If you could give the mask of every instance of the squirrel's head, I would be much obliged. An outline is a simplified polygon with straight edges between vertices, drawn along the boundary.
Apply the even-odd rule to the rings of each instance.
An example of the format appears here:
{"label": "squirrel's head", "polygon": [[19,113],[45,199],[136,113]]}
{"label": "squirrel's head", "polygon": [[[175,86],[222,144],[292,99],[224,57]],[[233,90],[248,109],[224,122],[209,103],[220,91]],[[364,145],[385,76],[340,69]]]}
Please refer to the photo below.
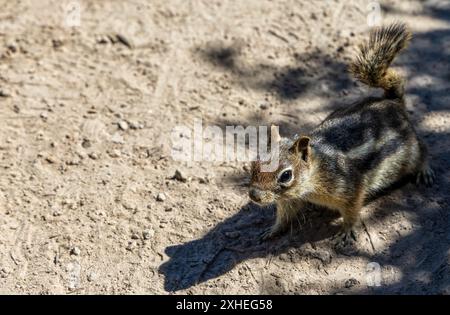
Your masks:
{"label": "squirrel's head", "polygon": [[302,192],[302,187],[308,177],[310,165],[310,137],[302,136],[294,141],[284,138],[278,140],[278,166],[272,171],[265,171],[264,166],[269,164],[273,161],[268,160],[264,161],[260,160],[254,161],[251,166],[251,175],[249,191],[249,196],[252,201],[262,205],[271,203],[281,199],[285,199],[298,198]]}

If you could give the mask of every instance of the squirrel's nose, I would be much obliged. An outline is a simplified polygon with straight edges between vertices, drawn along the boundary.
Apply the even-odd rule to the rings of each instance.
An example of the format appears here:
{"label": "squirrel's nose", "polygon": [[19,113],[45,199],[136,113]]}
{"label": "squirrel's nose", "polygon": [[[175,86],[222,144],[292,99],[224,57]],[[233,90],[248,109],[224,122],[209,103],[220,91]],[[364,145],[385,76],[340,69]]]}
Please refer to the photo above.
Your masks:
{"label": "squirrel's nose", "polygon": [[250,199],[256,202],[261,202],[262,196],[262,194],[260,190],[255,188],[251,188],[249,191],[249,195]]}

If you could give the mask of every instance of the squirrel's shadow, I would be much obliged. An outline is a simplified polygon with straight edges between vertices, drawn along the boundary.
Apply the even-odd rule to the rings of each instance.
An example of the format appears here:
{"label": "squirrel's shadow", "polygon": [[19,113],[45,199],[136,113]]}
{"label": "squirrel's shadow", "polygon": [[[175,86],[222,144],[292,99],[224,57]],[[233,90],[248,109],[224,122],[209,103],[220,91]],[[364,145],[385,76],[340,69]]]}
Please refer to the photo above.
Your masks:
{"label": "squirrel's shadow", "polygon": [[[167,247],[165,252],[170,257],[168,261],[161,265],[159,272],[165,275],[165,291],[175,291],[189,288],[192,286],[220,276],[234,268],[237,264],[248,259],[280,254],[292,247],[298,247],[307,242],[316,242],[330,237],[336,234],[339,227],[328,224],[338,216],[332,212],[311,206],[304,210],[304,217],[300,213],[298,222],[302,228],[295,227],[281,236],[268,241],[261,241],[260,234],[274,222],[274,206],[264,209],[252,204],[248,204],[240,209],[235,215],[218,224],[203,237],[183,244]],[[305,223],[303,218],[308,218]]]}
{"label": "squirrel's shadow", "polygon": [[[293,225],[290,230],[280,236],[270,240],[262,241],[260,235],[275,222],[275,206],[263,208],[250,203],[240,209],[237,213],[218,224],[201,238],[179,245],[167,247],[165,253],[170,257],[168,261],[161,265],[158,271],[165,275],[165,290],[170,292],[189,288],[195,285],[223,275],[243,261],[258,257],[277,256],[287,251],[291,248],[297,248],[306,243],[313,243],[332,238],[340,229],[339,225],[329,224],[334,220],[339,217],[339,213],[323,208],[308,204],[299,212],[298,219]],[[414,178],[407,176],[367,200],[366,205],[410,183]]]}

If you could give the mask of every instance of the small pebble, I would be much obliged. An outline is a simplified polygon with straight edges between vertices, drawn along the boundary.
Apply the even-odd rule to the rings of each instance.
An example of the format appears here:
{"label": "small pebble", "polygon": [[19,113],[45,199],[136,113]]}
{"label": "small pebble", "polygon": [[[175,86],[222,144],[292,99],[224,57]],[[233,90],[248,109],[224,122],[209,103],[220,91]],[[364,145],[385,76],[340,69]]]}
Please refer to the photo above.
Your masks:
{"label": "small pebble", "polygon": [[125,121],[120,121],[118,124],[119,128],[124,131],[128,130],[129,128],[129,126],[127,122]]}
{"label": "small pebble", "polygon": [[187,181],[187,177],[186,176],[183,172],[177,169],[174,174],[173,179],[183,182],[186,182]]}
{"label": "small pebble", "polygon": [[117,158],[121,156],[121,152],[119,150],[113,149],[115,150],[108,151],[109,156],[113,158]]}
{"label": "small pebble", "polygon": [[156,198],[157,201],[162,202],[166,200],[166,197],[164,193],[158,193],[157,197]]}
{"label": "small pebble", "polygon": [[127,47],[131,49],[135,46],[134,45],[130,40],[130,39],[121,34],[116,34],[116,42],[119,42]]}
{"label": "small pebble", "polygon": [[137,233],[133,233],[131,236],[132,239],[136,240],[140,238],[138,234]]}
{"label": "small pebble", "polygon": [[8,269],[5,267],[1,269],[0,272],[0,277],[2,278],[6,278],[9,274],[10,273],[9,269]]}
{"label": "small pebble", "polygon": [[4,90],[0,90],[0,97],[10,97],[10,94]]}
{"label": "small pebble", "polygon": [[148,240],[152,238],[154,235],[154,230],[150,229],[145,230],[143,232],[143,236],[144,240]]}
{"label": "small pebble", "polygon": [[97,278],[97,274],[95,272],[91,271],[87,276],[87,280],[90,282],[92,282],[96,280]]}
{"label": "small pebble", "polygon": [[143,127],[143,125],[135,121],[129,121],[128,124],[129,124],[129,128],[134,130],[138,129],[142,129]]}
{"label": "small pebble", "polygon": [[135,248],[137,247],[137,242],[135,241],[129,241],[127,246],[126,249],[126,250],[131,251]]}
{"label": "small pebble", "polygon": [[96,41],[96,43],[101,44],[106,44],[110,42],[108,37],[103,35],[101,36],[97,36]]}
{"label": "small pebble", "polygon": [[66,164],[70,166],[74,166],[79,165],[81,161],[79,159],[76,158],[66,161]]}
{"label": "small pebble", "polygon": [[82,146],[83,148],[87,148],[91,147],[91,143],[90,140],[86,139],[85,138],[82,142]]}
{"label": "small pebble", "polygon": [[70,252],[71,255],[79,256],[81,254],[81,250],[77,247],[73,247]]}
{"label": "small pebble", "polygon": [[89,152],[88,157],[91,158],[92,160],[96,160],[100,157],[94,152],[90,153]]}
{"label": "small pebble", "polygon": [[57,163],[57,160],[54,156],[50,155],[45,158],[45,159],[48,163],[53,164]]}

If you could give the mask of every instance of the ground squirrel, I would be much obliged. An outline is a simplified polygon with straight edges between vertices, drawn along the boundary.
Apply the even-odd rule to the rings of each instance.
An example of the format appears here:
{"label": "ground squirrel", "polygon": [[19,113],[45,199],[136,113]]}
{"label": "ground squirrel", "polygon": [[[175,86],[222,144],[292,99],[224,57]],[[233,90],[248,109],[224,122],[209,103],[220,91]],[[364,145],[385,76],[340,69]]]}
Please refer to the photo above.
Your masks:
{"label": "ground squirrel", "polygon": [[275,172],[262,172],[261,166],[268,161],[259,160],[252,163],[249,196],[255,202],[261,204],[276,203],[277,207],[276,223],[263,234],[263,238],[268,238],[283,230],[302,207],[302,203],[307,202],[339,211],[343,218],[343,229],[338,241],[346,244],[355,238],[354,228],[359,219],[360,211],[366,200],[408,175],[414,175],[418,181],[431,186],[435,177],[429,165],[426,145],[418,136],[407,114],[404,99],[404,79],[389,67],[396,55],[407,46],[412,35],[403,23],[396,23],[389,26],[376,28],[371,31],[369,40],[359,46],[359,55],[350,65],[349,69],[355,78],[371,87],[382,88],[384,92],[384,97],[370,97],[332,113],[308,135],[293,138],[279,138],[279,166]]}

